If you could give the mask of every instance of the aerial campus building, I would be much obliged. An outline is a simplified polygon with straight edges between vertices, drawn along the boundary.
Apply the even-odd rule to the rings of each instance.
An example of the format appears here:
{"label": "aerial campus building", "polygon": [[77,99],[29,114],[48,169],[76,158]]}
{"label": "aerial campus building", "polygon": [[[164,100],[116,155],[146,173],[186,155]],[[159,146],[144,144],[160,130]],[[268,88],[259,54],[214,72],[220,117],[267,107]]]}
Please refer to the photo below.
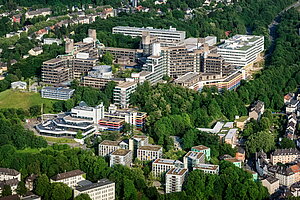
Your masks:
{"label": "aerial campus building", "polygon": [[226,40],[223,44],[219,45],[217,49],[217,53],[221,55],[224,59],[226,63],[236,66],[240,66],[243,67],[254,63],[257,59],[260,53],[264,51],[264,37],[262,36],[244,35],[236,35],[231,38]]}

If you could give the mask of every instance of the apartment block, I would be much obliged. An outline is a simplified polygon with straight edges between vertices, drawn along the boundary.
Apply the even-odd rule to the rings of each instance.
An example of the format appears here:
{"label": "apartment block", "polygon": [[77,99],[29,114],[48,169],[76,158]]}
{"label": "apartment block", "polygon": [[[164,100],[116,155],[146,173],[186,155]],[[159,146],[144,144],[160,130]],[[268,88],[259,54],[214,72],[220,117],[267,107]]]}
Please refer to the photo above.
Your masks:
{"label": "apartment block", "polygon": [[123,108],[128,108],[130,101],[130,97],[131,95],[135,90],[137,86],[137,83],[133,82],[122,82],[124,83],[119,83],[115,88],[113,92],[114,99],[114,103],[120,107]]}
{"label": "apartment block", "polygon": [[276,149],[271,155],[271,157],[270,162],[275,165],[276,164],[280,162],[280,163],[284,164],[292,162],[300,158],[300,151],[299,151],[296,149]]}
{"label": "apartment block", "polygon": [[219,165],[206,164],[200,163],[202,164],[198,164],[193,167],[193,170],[200,170],[204,172],[204,173],[215,174],[219,174]]}
{"label": "apartment block", "polygon": [[184,167],[184,168],[191,169],[198,164],[203,163],[205,163],[205,154],[201,152],[198,152],[190,151],[183,157]]}
{"label": "apartment block", "polygon": [[182,190],[182,187],[185,181],[186,175],[187,177],[188,170],[184,168],[171,168],[166,174],[166,193],[179,192],[183,191]]}
{"label": "apartment block", "polygon": [[203,145],[197,145],[199,146],[195,146],[191,148],[191,151],[204,153],[206,157],[207,160],[210,160],[211,156],[211,150],[210,148]]}
{"label": "apartment block", "polygon": [[2,181],[12,179],[16,179],[20,181],[21,181],[21,173],[13,169],[5,168],[0,168],[0,181]]}
{"label": "apartment block", "polygon": [[67,172],[64,173],[60,173],[50,179],[51,184],[52,183],[54,182],[58,183],[63,183],[67,185],[69,186],[67,187],[75,188],[79,182],[85,180],[86,173],[80,170],[75,170]]}
{"label": "apartment block", "polygon": [[247,66],[254,63],[257,59],[258,58],[260,53],[264,51],[264,37],[262,36],[244,35],[236,35],[231,38],[225,41],[223,44],[219,45],[217,49],[217,53],[223,57],[226,63],[236,66]]}
{"label": "apartment block", "polygon": [[71,68],[67,67],[67,59],[59,58],[56,58],[43,62],[41,71],[42,75],[41,74],[42,80],[42,82],[52,85],[59,85],[59,84],[67,81],[72,78],[72,72]]}
{"label": "apartment block", "polygon": [[112,69],[112,67],[108,65],[102,65],[94,67],[87,73],[87,75],[82,77],[81,81],[82,81],[81,85],[84,86],[102,89],[104,89],[108,83],[108,82],[113,81],[118,82],[116,83],[122,82],[125,80],[123,79],[119,79],[113,78]]}
{"label": "apartment block", "polygon": [[59,100],[66,100],[70,99],[75,91],[75,89],[71,89],[60,87],[43,87],[41,91],[41,94],[42,98],[54,99]]}
{"label": "apartment block", "polygon": [[81,194],[88,194],[91,199],[94,200],[113,200],[116,198],[115,195],[115,183],[106,179],[101,179],[96,183],[92,183],[85,185],[79,186],[74,189],[74,197],[76,197],[80,195]]}
{"label": "apartment block", "polygon": [[271,176],[267,177],[268,178],[262,180],[261,182],[263,186],[267,188],[270,195],[271,195],[276,192],[279,188],[279,179],[278,179],[274,177]]}
{"label": "apartment block", "polygon": [[210,53],[205,57],[204,61],[203,70],[204,73],[212,73],[219,74],[223,75],[224,71],[226,74],[226,68],[230,67],[228,66],[230,65],[226,64],[224,58],[219,54],[214,53]]}
{"label": "apartment block", "polygon": [[110,167],[114,166],[114,165],[118,164],[130,167],[132,162],[133,157],[132,152],[131,150],[125,149],[117,149],[117,150],[112,153],[111,152],[110,159]]}
{"label": "apartment block", "polygon": [[140,28],[136,27],[122,26],[117,26],[112,29],[113,34],[119,34],[128,35],[132,37],[142,37],[145,32],[149,34],[151,38],[155,38],[156,40],[164,45],[172,45],[179,42],[184,40],[186,36],[186,32],[184,31],[178,31],[174,28],[170,27],[170,29],[156,29],[152,27]]}
{"label": "apartment block", "polygon": [[160,159],[156,159],[152,164],[152,172],[155,177],[157,177],[164,176],[166,172],[173,168],[179,168],[183,167],[183,163],[181,161],[177,160],[166,159],[158,158]]}
{"label": "apartment block", "polygon": [[107,47],[103,47],[105,48],[101,49],[101,54],[103,55],[107,52],[111,53],[112,54],[114,59],[114,63],[119,64],[123,63],[119,61],[123,60],[125,58],[127,58],[128,59],[130,63],[136,63],[137,59],[140,57],[143,52],[143,50],[141,49],[131,49],[123,48]]}
{"label": "apartment block", "polygon": [[110,153],[112,153],[118,149],[122,148],[119,146],[120,142],[121,141],[113,141],[109,140],[106,140],[102,141],[99,145],[99,156],[108,156],[112,154]]}
{"label": "apartment block", "polygon": [[168,76],[175,78],[176,78],[185,74],[189,72],[200,72],[201,68],[201,62],[203,55],[203,51],[198,49],[189,49],[187,45],[181,45],[183,46],[168,47],[162,48],[162,55],[164,56],[167,67],[167,72]]}
{"label": "apartment block", "polygon": [[149,145],[148,141],[148,137],[143,135],[136,135],[132,137],[129,140],[129,148],[132,152],[133,150],[134,157],[137,157],[137,150],[142,146],[147,146]]}
{"label": "apartment block", "polygon": [[155,145],[149,145],[147,146],[142,146],[137,149],[137,158],[142,161],[151,161],[162,157],[162,147]]}

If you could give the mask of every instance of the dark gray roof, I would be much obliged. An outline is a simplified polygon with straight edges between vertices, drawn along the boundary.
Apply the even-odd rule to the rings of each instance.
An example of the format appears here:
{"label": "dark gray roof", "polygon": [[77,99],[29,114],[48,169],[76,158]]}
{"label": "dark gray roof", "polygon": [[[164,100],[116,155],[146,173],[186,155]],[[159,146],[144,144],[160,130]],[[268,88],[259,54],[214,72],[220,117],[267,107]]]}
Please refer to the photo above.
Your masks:
{"label": "dark gray roof", "polygon": [[14,178],[15,179],[3,180],[5,181],[0,181],[0,188],[3,188],[4,186],[5,185],[14,186],[18,185],[19,181],[18,179]]}
{"label": "dark gray roof", "polygon": [[72,177],[82,175],[86,173],[80,170],[74,170],[72,171],[71,171],[63,173],[58,174],[50,179],[52,179],[52,180],[56,181],[61,180]]}
{"label": "dark gray roof", "polygon": [[251,109],[251,111],[257,111],[255,112],[260,113],[262,108],[263,108],[264,104],[265,103],[259,100],[257,101],[256,101]]}
{"label": "dark gray roof", "polygon": [[0,168],[0,174],[8,175],[15,176],[19,175],[21,173],[19,172],[14,169],[4,168]]}
{"label": "dark gray roof", "polygon": [[300,151],[298,151],[298,150],[294,148],[295,149],[289,148],[291,149],[276,149],[272,154],[273,156],[288,155],[300,155]]}
{"label": "dark gray roof", "polygon": [[81,192],[95,188],[110,184],[115,183],[107,179],[102,179],[100,180],[96,183],[92,183],[92,184],[80,187],[76,187],[76,191],[77,190]]}
{"label": "dark gray roof", "polygon": [[279,180],[279,179],[276,178],[272,176],[270,176],[266,178],[267,181],[271,184],[272,184]]}

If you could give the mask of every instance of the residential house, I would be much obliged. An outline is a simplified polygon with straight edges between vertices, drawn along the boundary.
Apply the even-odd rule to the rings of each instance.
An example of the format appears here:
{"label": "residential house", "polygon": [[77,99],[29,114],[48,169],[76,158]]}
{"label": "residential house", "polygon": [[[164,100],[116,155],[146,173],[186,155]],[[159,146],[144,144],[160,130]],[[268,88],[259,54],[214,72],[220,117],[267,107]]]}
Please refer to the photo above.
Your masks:
{"label": "residential house", "polygon": [[300,151],[296,149],[292,149],[293,148],[289,149],[276,149],[271,155],[271,160],[270,160],[273,165],[280,163],[284,164],[289,163],[295,161],[300,158]]}
{"label": "residential house", "polygon": [[259,120],[264,112],[264,102],[263,102],[259,100],[258,101],[257,100],[251,108],[249,113],[249,117],[250,119],[252,118],[256,120]]}
{"label": "residential house", "polygon": [[267,188],[270,195],[271,195],[276,192],[279,188],[279,179],[276,178],[271,176],[268,176],[268,177],[264,179],[261,181],[263,186]]}
{"label": "residential house", "polygon": [[8,180],[13,179],[17,179],[17,180],[21,181],[21,173],[13,169],[5,168],[0,168],[0,181]]}

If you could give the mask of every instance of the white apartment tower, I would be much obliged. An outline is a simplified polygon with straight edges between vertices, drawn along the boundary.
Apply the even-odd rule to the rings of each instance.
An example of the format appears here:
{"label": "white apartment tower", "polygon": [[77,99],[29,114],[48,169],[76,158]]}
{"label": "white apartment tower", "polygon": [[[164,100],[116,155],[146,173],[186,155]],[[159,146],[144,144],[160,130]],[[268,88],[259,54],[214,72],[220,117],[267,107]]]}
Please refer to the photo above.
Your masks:
{"label": "white apartment tower", "polygon": [[184,182],[187,175],[188,170],[184,168],[171,168],[166,174],[166,193],[179,192],[183,191],[182,190],[182,186]]}
{"label": "white apartment tower", "polygon": [[150,145],[148,146],[141,146],[137,151],[137,158],[142,161],[151,161],[162,157],[162,147],[155,145]]}
{"label": "white apartment tower", "polygon": [[103,157],[111,155],[111,153],[112,153],[118,149],[122,148],[120,146],[120,141],[115,141],[106,140],[102,141],[99,145],[99,156],[105,156]]}
{"label": "white apartment tower", "polygon": [[118,84],[115,88],[113,92],[114,102],[116,105],[122,108],[128,108],[130,101],[130,97],[131,95],[135,90],[137,86],[137,83],[133,82],[130,82],[126,81],[128,82],[123,82]]}

